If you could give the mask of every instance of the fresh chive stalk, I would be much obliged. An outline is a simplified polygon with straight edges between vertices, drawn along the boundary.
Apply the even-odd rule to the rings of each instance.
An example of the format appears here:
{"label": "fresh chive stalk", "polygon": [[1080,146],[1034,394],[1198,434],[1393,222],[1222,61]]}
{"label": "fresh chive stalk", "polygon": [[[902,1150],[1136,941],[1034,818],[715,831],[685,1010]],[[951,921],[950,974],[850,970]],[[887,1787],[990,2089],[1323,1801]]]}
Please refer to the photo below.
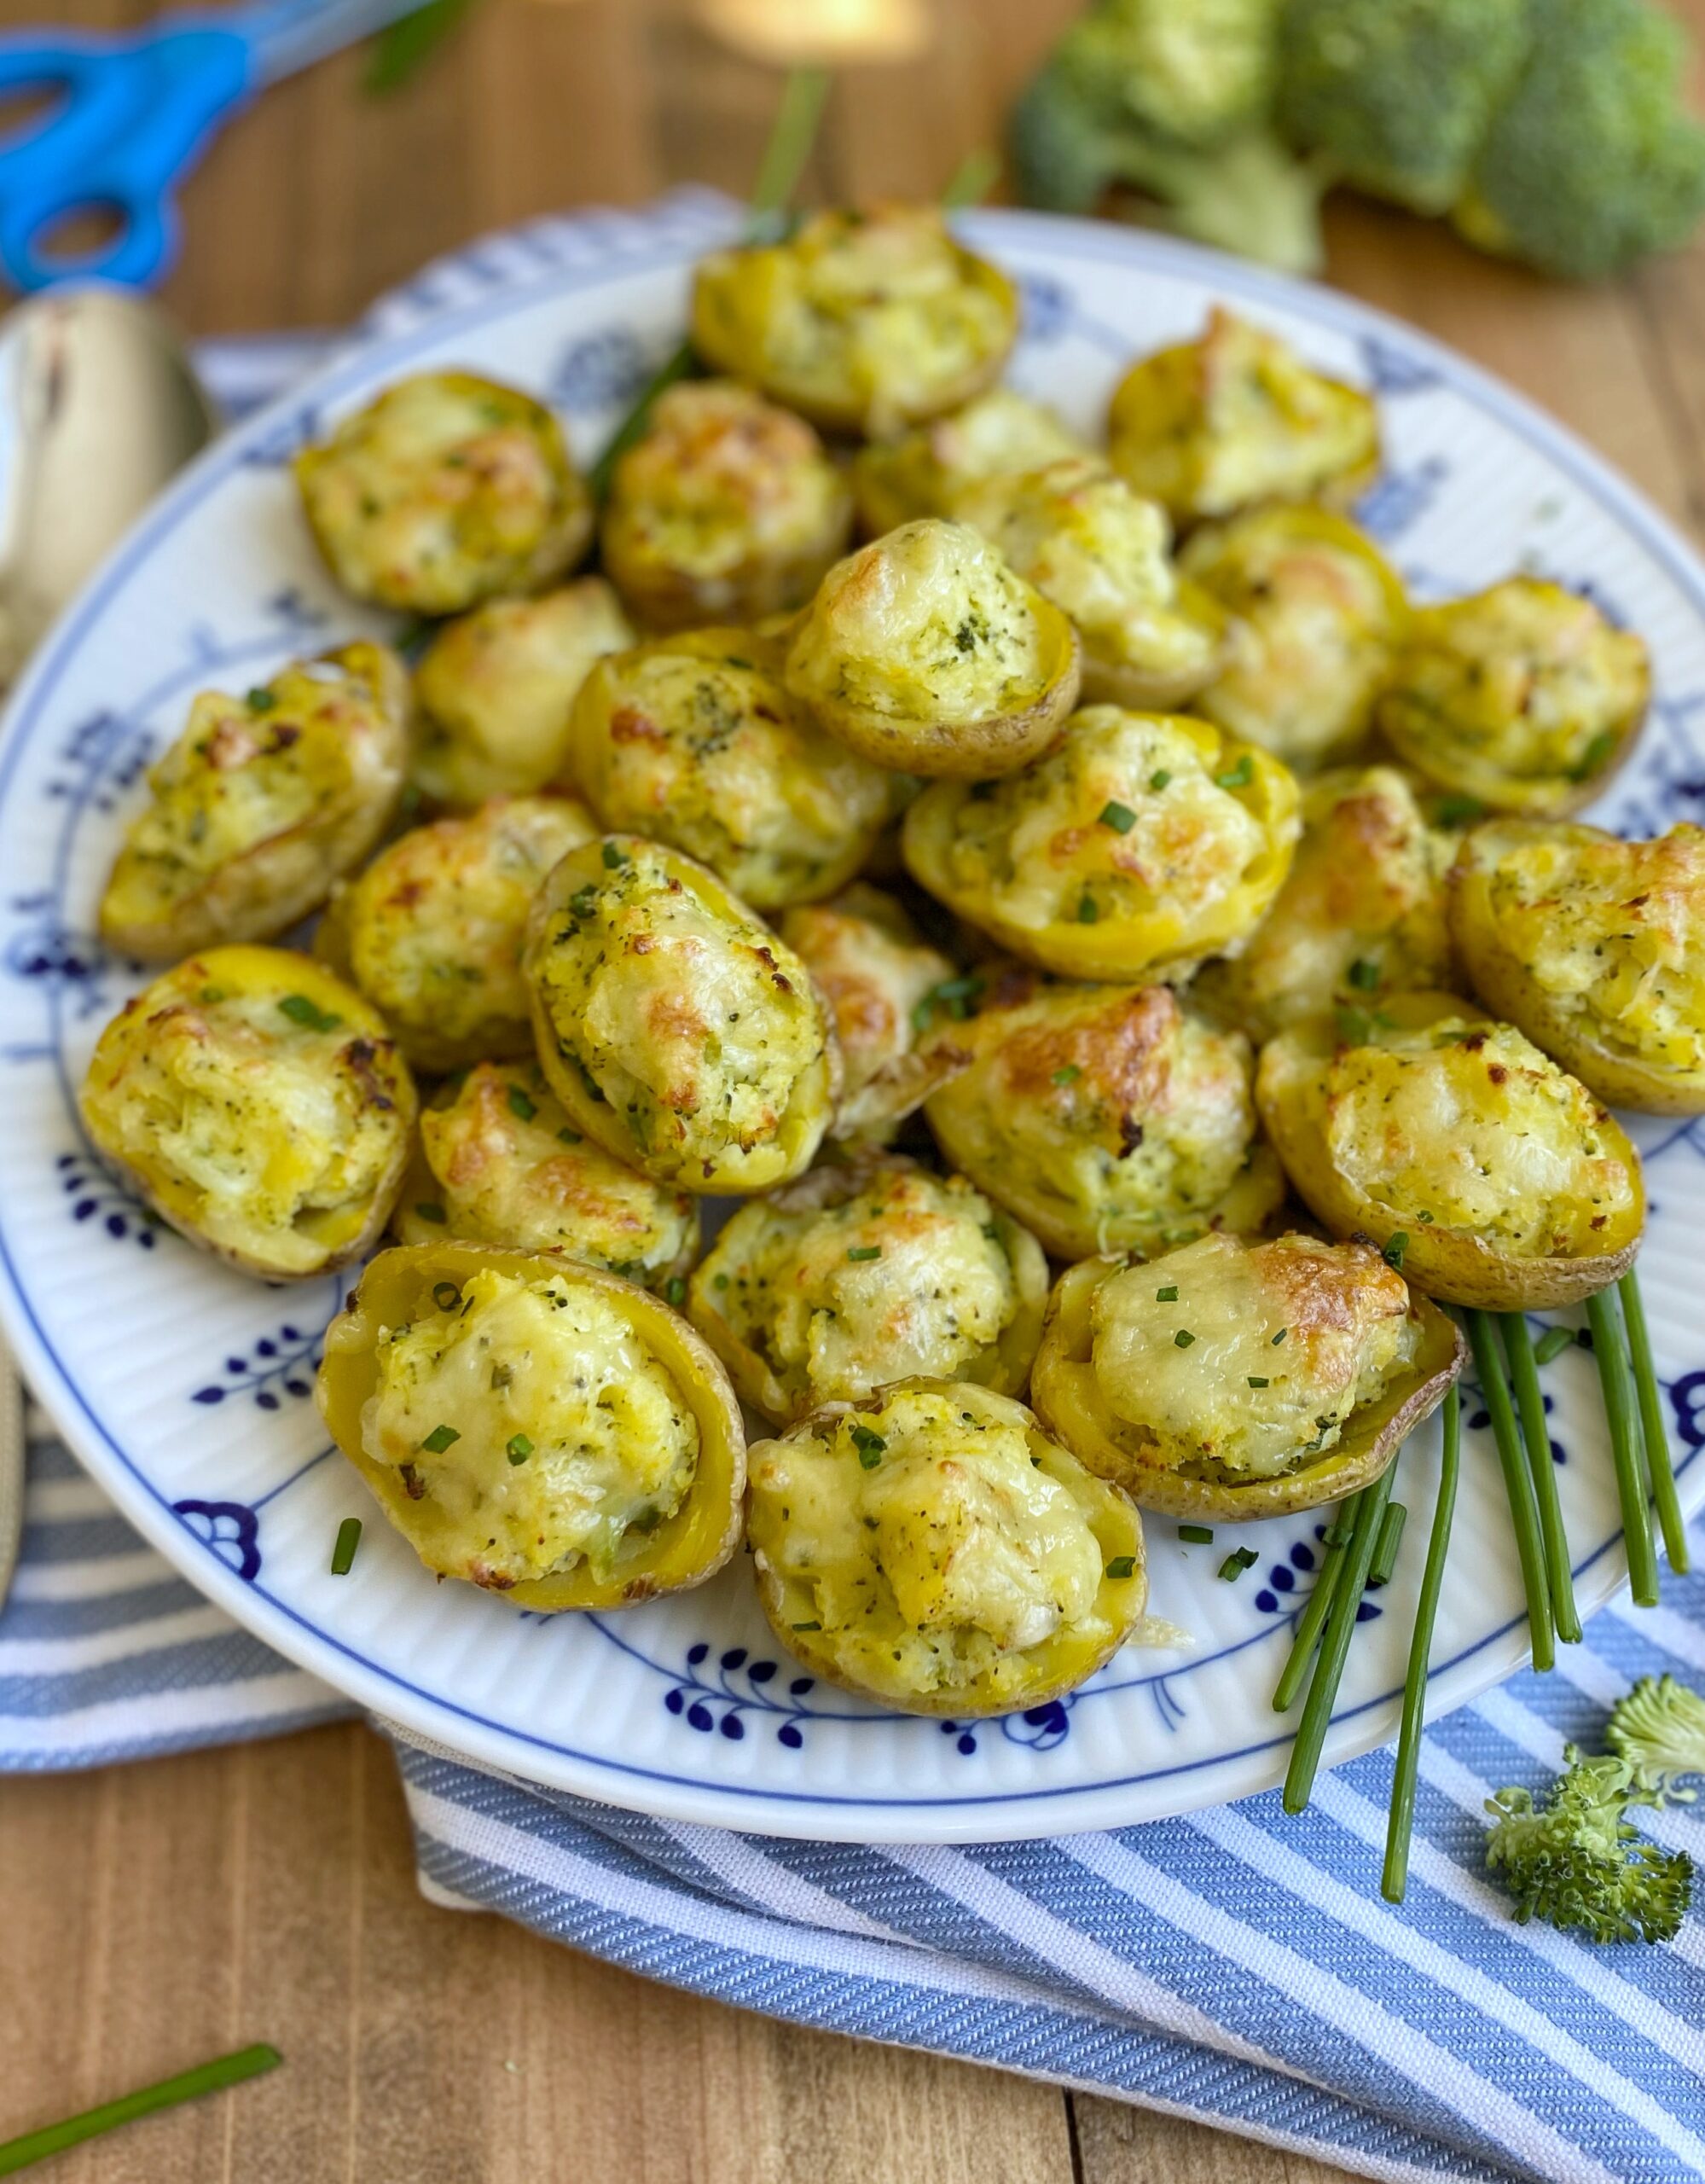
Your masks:
{"label": "fresh chive stalk", "polygon": [[1535,1359],[1540,1367],[1546,1366],[1575,1345],[1575,1334],[1573,1330],[1564,1326],[1553,1324],[1548,1327],[1535,1346]]}
{"label": "fresh chive stalk", "polygon": [[1583,1630],[1573,1590],[1571,1564],[1534,1350],[1524,1315],[1518,1312],[1501,1316],[1503,1342],[1533,1483],[1545,1554],[1556,1635],[1563,1642],[1579,1642]]}
{"label": "fresh chive stalk", "polygon": [[10,2175],[129,2122],[240,2082],[275,2068],[282,2059],[276,2049],[263,2042],[229,2054],[55,2123],[0,2143],[0,2175]]}
{"label": "fresh chive stalk", "polygon": [[1406,1505],[1392,1501],[1386,1508],[1377,1538],[1368,1576],[1368,1586],[1383,1586],[1389,1583],[1394,1573],[1407,1514]]}
{"label": "fresh chive stalk", "polygon": [[1617,1286],[1626,1324],[1634,1385],[1642,1424],[1648,1472],[1670,1567],[1679,1575],[1689,1571],[1690,1560],[1644,1304],[1636,1269],[1631,1268]]}
{"label": "fresh chive stalk", "polygon": [[1546,1560],[1531,1472],[1518,1434],[1511,1395],[1491,1316],[1484,1310],[1471,1308],[1464,1316],[1500,1461],[1519,1556],[1528,1611],[1534,1667],[1546,1671],[1555,1664],[1555,1637]]}
{"label": "fresh chive stalk", "polygon": [[1610,1435],[1620,1498],[1632,1594],[1636,1605],[1654,1606],[1658,1601],[1659,1589],[1651,1513],[1644,1468],[1632,1374],[1621,1323],[1609,1290],[1589,1297],[1586,1307]]}
{"label": "fresh chive stalk", "polygon": [[1439,1488],[1415,1619],[1406,1672],[1389,1818],[1382,1885],[1383,1898],[1396,1904],[1404,1899],[1412,1828],[1429,1661],[1448,1549],[1459,1475],[1461,1413],[1459,1390],[1453,1385],[1447,1393],[1442,1414],[1443,1441]]}
{"label": "fresh chive stalk", "polygon": [[961,161],[941,195],[942,208],[949,212],[965,209],[981,202],[999,179],[1001,172],[1001,158],[987,146],[972,149]]}
{"label": "fresh chive stalk", "polygon": [[1274,1692],[1273,1704],[1275,1712],[1288,1711],[1301,1690],[1339,1581],[1348,1545],[1354,1531],[1354,1515],[1362,1496],[1352,1496],[1337,1509],[1323,1540],[1324,1553],[1318,1577],[1297,1622],[1290,1652]]}
{"label": "fresh chive stalk", "polygon": [[1359,1496],[1354,1525],[1321,1636],[1320,1647],[1294,1743],[1283,1792],[1283,1809],[1290,1815],[1301,1814],[1308,1803],[1366,1586],[1376,1543],[1391,1496],[1395,1462]]}

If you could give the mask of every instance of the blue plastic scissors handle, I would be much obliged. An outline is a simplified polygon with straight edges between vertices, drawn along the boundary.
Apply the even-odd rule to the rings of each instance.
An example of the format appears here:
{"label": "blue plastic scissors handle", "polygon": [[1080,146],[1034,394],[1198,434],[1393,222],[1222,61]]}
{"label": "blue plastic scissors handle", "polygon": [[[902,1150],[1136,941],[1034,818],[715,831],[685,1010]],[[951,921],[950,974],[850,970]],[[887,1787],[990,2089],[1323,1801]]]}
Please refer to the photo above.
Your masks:
{"label": "blue plastic scissors handle", "polygon": [[[171,186],[193,166],[221,120],[245,105],[261,85],[421,4],[421,0],[262,0],[260,4],[212,15],[182,15],[134,35],[20,33],[0,40],[0,92],[46,91],[54,103],[0,148],[0,270],[17,288],[31,291],[71,277],[144,287],[162,275],[174,257],[178,229]],[[52,234],[71,214],[87,208],[104,209],[120,224],[110,241],[72,260],[51,250]]]}

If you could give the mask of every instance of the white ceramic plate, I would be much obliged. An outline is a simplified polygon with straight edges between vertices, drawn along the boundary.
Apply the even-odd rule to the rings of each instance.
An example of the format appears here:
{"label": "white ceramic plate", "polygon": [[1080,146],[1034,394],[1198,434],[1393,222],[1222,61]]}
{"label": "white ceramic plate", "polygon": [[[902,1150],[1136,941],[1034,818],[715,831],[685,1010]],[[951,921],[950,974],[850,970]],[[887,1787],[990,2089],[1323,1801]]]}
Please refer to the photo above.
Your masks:
{"label": "white ceramic plate", "polygon": [[[480,1763],[664,1815],[835,1840],[986,1840],[1120,1825],[1255,1792],[1281,1778],[1289,1736],[1268,1699],[1318,1554],[1318,1523],[1303,1517],[1245,1529],[1260,1563],[1234,1584],[1215,1575],[1231,1540],[1187,1548],[1167,1520],[1151,1524],[1152,1611],[1194,1635],[1188,1651],[1125,1653],[1070,1700],[1001,1721],[963,1724],[893,1716],[815,1684],[774,1645],[740,1559],[706,1589],[620,1615],[536,1618],[467,1588],[432,1583],[326,1442],[309,1393],[316,1350],[342,1285],[270,1287],[245,1281],[149,1223],[90,1159],[72,1095],[99,1028],[136,981],[90,938],[97,893],[143,770],[202,685],[242,689],[299,651],[385,624],[339,596],[310,547],[283,460],[303,436],[407,370],[462,363],[548,392],[586,453],[682,324],[687,264],[729,216],[702,199],[658,215],[564,224],[502,240],[432,270],[378,318],[379,335],[212,450],[147,518],[59,627],[15,697],[0,746],[0,1304],[26,1368],[73,1447],[133,1520],[206,1593],[281,1651],[374,1708]],[[1649,508],[1583,448],[1510,392],[1428,340],[1343,298],[1111,228],[991,212],[965,227],[1024,282],[1028,324],[1013,376],[1092,428],[1131,355],[1194,330],[1216,297],[1290,335],[1313,359],[1380,392],[1390,460],[1361,512],[1423,596],[1470,589],[1524,566],[1591,589],[1654,648],[1658,697],[1640,753],[1600,817],[1645,831],[1705,811],[1705,569]],[[1638,1124],[1655,1205],[1642,1267],[1689,1508],[1705,1500],[1705,1345],[1694,1267],[1705,1217],[1705,1127]],[[1471,1430],[1433,1670],[1432,1711],[1458,1705],[1522,1664],[1521,1593],[1490,1435]],[[1392,1734],[1436,1462],[1435,1426],[1402,1459],[1411,1534],[1399,1579],[1366,1609],[1327,1754],[1343,1759]],[[1598,1606],[1624,1582],[1615,1491],[1590,1358],[1574,1350],[1546,1373],[1581,1605]],[[340,1518],[368,1520],[355,1572],[334,1579],[327,1564]]]}

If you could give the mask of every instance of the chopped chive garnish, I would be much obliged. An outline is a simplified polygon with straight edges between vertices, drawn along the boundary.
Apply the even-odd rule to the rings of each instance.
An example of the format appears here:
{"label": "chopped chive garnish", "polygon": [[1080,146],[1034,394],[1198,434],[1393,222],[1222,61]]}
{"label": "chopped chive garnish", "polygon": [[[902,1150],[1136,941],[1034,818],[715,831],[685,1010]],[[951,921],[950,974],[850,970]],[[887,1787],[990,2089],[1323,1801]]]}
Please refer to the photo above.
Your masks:
{"label": "chopped chive garnish", "polygon": [[270,2044],[258,2043],[84,2111],[73,2117],[0,2143],[0,2175],[10,2175],[127,2123],[241,2082],[277,2067],[283,2058]]}
{"label": "chopped chive garnish", "polygon": [[1117,801],[1109,801],[1103,808],[1099,816],[1099,823],[1122,835],[1128,833],[1134,825],[1136,815],[1131,808]]}
{"label": "chopped chive garnish", "polygon": [[1215,1536],[1212,1527],[1194,1524],[1180,1524],[1176,1531],[1180,1541],[1192,1543],[1211,1543]]}
{"label": "chopped chive garnish", "polygon": [[911,1011],[913,1027],[920,1032],[929,1030],[936,1008],[943,1008],[954,1020],[965,1020],[970,1014],[971,1005],[982,990],[984,981],[979,974],[964,973],[939,982],[921,997]]}
{"label": "chopped chive garnish", "polygon": [[1394,1269],[1401,1272],[1410,1240],[1407,1232],[1397,1231],[1389,1239],[1383,1250],[1382,1256],[1387,1263]]}
{"label": "chopped chive garnish", "polygon": [[1215,784],[1224,789],[1231,790],[1248,786],[1253,778],[1254,765],[1251,754],[1246,751],[1232,767],[1215,776]]}
{"label": "chopped chive garnish", "polygon": [[1156,1301],[1165,1303],[1177,1301],[1180,1293],[1177,1285],[1169,1285],[1157,1289],[1156,1292]]}
{"label": "chopped chive garnish", "polygon": [[434,1454],[443,1453],[461,1438],[458,1430],[442,1423],[432,1431],[420,1444],[423,1449]]}
{"label": "chopped chive garnish", "polygon": [[256,686],[246,694],[245,702],[250,711],[263,713],[275,709],[280,701],[275,693],[263,686]]}
{"label": "chopped chive garnish", "polygon": [[886,1447],[885,1438],[871,1429],[861,1425],[852,1427],[851,1438],[861,1466],[867,1469],[873,1469],[879,1463]]}
{"label": "chopped chive garnish", "polygon": [[879,1260],[882,1256],[883,1248],[880,1245],[849,1247],[846,1255],[849,1261],[855,1263]]}
{"label": "chopped chive garnish", "polygon": [[1465,794],[1454,794],[1443,797],[1437,806],[1436,822],[1441,827],[1450,828],[1463,825],[1484,816],[1487,806],[1478,798]]}
{"label": "chopped chive garnish", "polygon": [[529,1437],[519,1432],[510,1438],[506,1446],[506,1455],[511,1466],[518,1466],[525,1461],[533,1453],[534,1445]]}
{"label": "chopped chive garnish", "polygon": [[1076,911],[1076,920],[1081,924],[1093,924],[1098,921],[1099,912],[1093,898],[1086,894],[1080,898]]}
{"label": "chopped chive garnish", "polygon": [[446,1209],[440,1204],[431,1202],[415,1202],[414,1211],[420,1219],[443,1225],[447,1220]]}
{"label": "chopped chive garnish", "polygon": [[1221,1563],[1217,1575],[1221,1580],[1226,1582],[1236,1582],[1244,1571],[1255,1565],[1259,1558],[1256,1551],[1247,1547],[1238,1547]]}
{"label": "chopped chive garnish", "polygon": [[1135,1565],[1134,1555],[1122,1555],[1109,1560],[1105,1565],[1105,1574],[1110,1579],[1121,1580],[1129,1578],[1134,1573]]}
{"label": "chopped chive garnish", "polygon": [[559,1130],[556,1134],[560,1141],[571,1146],[581,1144],[583,1141],[582,1135],[570,1128],[565,1127]]}
{"label": "chopped chive garnish", "polygon": [[202,987],[197,998],[201,1005],[211,1007],[222,1002],[225,997],[224,990],[210,985]]}
{"label": "chopped chive garnish", "polygon": [[821,1620],[814,1620],[794,1622],[791,1627],[795,1632],[811,1632],[821,1631],[822,1627]]}
{"label": "chopped chive garnish", "polygon": [[323,1011],[307,995],[292,994],[281,999],[277,1005],[281,1012],[301,1027],[323,1033],[332,1031],[343,1020],[340,1016]]}
{"label": "chopped chive garnish", "polygon": [[537,1113],[537,1105],[521,1087],[512,1083],[507,1088],[507,1104],[511,1112],[518,1119],[525,1122],[532,1120]]}
{"label": "chopped chive garnish", "polygon": [[1534,1348],[1535,1362],[1541,1366],[1549,1364],[1568,1349],[1575,1345],[1575,1331],[1563,1326],[1552,1325],[1541,1335]]}
{"label": "chopped chive garnish", "polygon": [[434,1304],[439,1310],[447,1311],[455,1309],[461,1301],[461,1290],[455,1283],[445,1281],[435,1284],[432,1293]]}
{"label": "chopped chive garnish", "polygon": [[1406,1890],[1430,1653],[1447,1559],[1456,1497],[1460,1455],[1460,1394],[1454,1384],[1447,1391],[1442,1413],[1443,1443],[1440,1485],[1411,1642],[1389,1817],[1381,1893],[1389,1902],[1401,1902]]}
{"label": "chopped chive garnish", "polygon": [[1267,1389],[1270,1385],[1270,1380],[1266,1376],[1246,1375],[1248,1386],[1253,1390]]}
{"label": "chopped chive garnish", "polygon": [[348,1574],[352,1566],[362,1535],[362,1521],[359,1517],[348,1517],[341,1521],[336,1536],[330,1566],[331,1574],[340,1577]]}
{"label": "chopped chive garnish", "polygon": [[602,845],[602,861],[606,869],[618,870],[629,862],[628,856],[613,841],[606,839]]}
{"label": "chopped chive garnish", "polygon": [[1051,1081],[1055,1086],[1065,1086],[1076,1082],[1082,1075],[1081,1066],[1076,1064],[1066,1064],[1053,1072]]}
{"label": "chopped chive garnish", "polygon": [[1373,991],[1381,983],[1381,974],[1378,964],[1371,959],[1357,958],[1349,966],[1348,975],[1350,985],[1360,991]]}
{"label": "chopped chive garnish", "polygon": [[1156,769],[1150,775],[1148,785],[1151,791],[1157,793],[1164,789],[1169,784],[1172,776],[1169,769]]}
{"label": "chopped chive garnish", "polygon": [[1386,1507],[1377,1537],[1367,1579],[1369,1586],[1382,1586],[1389,1583],[1394,1572],[1406,1517],[1406,1507],[1393,1500]]}
{"label": "chopped chive garnish", "polygon": [[1285,1341],[1288,1333],[1288,1327],[1282,1327],[1272,1337],[1271,1346],[1278,1346]]}
{"label": "chopped chive garnish", "polygon": [[1175,1346],[1180,1349],[1186,1349],[1192,1345],[1196,1339],[1193,1333],[1186,1329],[1179,1329],[1174,1334],[1174,1339]]}
{"label": "chopped chive garnish", "polygon": [[667,1280],[664,1287],[664,1293],[666,1303],[677,1307],[684,1301],[687,1292],[687,1284],[681,1277],[673,1276]]}
{"label": "chopped chive garnish", "polygon": [[1637,1400],[1642,1420],[1648,1474],[1664,1538],[1666,1555],[1673,1571],[1683,1575],[1691,1568],[1684,1522],[1676,1490],[1672,1461],[1637,1270],[1633,1268],[1617,1284],[1627,1330]]}

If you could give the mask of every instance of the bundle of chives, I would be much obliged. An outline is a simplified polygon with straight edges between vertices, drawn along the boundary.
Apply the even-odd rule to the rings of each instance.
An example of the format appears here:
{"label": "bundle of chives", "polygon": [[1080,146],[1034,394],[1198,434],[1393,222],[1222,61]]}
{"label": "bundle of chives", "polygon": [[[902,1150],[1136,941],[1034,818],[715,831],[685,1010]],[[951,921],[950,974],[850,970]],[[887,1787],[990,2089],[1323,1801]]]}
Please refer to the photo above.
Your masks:
{"label": "bundle of chives", "polygon": [[1395,1463],[1358,1496],[1354,1525],[1325,1618],[1319,1651],[1292,1750],[1283,1793],[1284,1810],[1295,1815],[1307,1808],[1360,1609],[1377,1541],[1392,1490]]}
{"label": "bundle of chives", "polygon": [[1533,1473],[1520,1442],[1510,1391],[1489,1314],[1470,1308],[1464,1316],[1503,1472],[1518,1552],[1528,1609],[1534,1667],[1546,1671],[1555,1664],[1554,1626],[1546,1550],[1541,1531]]}

